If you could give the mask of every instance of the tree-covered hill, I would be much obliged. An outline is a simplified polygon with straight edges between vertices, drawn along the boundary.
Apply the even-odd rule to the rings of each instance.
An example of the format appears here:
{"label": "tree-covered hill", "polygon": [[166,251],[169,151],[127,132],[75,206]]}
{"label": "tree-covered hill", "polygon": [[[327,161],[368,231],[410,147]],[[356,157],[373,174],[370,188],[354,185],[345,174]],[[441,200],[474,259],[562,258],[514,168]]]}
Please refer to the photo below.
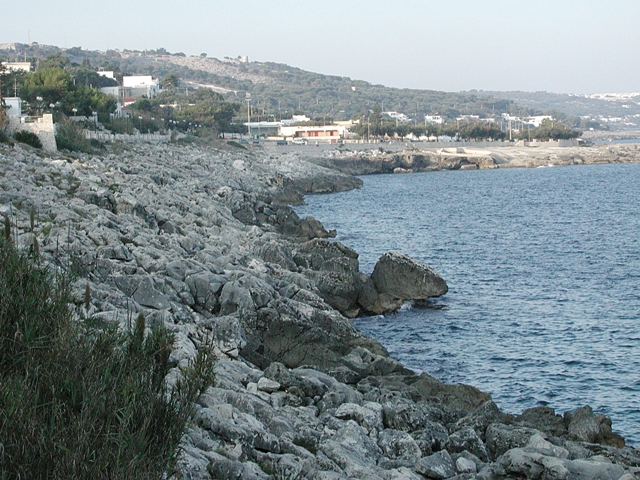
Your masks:
{"label": "tree-covered hill", "polygon": [[378,104],[383,111],[395,111],[403,113],[412,119],[412,123],[423,123],[425,115],[440,115],[447,121],[453,121],[461,115],[476,115],[481,118],[498,117],[503,113],[519,116],[551,114],[571,128],[600,128],[600,122],[610,117],[623,118],[622,124],[640,112],[638,99],[606,100],[584,96],[543,92],[509,92],[487,91],[453,92],[392,88],[346,77],[320,74],[273,62],[243,62],[238,58],[214,59],[206,55],[188,56],[181,52],[171,53],[163,48],[145,51],[125,50],[90,51],[77,47],[65,49],[53,46],[34,44],[29,45],[16,43],[11,50],[0,50],[0,60],[19,61],[30,60],[35,66],[50,54],[59,54],[67,58],[74,64],[115,71],[117,76],[132,74],[152,75],[161,79],[167,77],[175,84],[187,89],[205,87],[223,95],[226,100],[246,106],[245,99],[250,95],[253,115],[260,120],[288,117],[293,113],[303,113],[317,119],[345,120],[358,118],[367,114]]}
{"label": "tree-covered hill", "polygon": [[451,120],[460,115],[477,115],[487,117],[506,112],[517,115],[534,113],[510,100],[465,93],[457,93],[427,90],[391,88],[345,77],[325,75],[306,71],[286,65],[268,62],[253,62],[243,63],[236,59],[216,60],[205,55],[188,57],[181,53],[171,54],[164,49],[151,50],[146,52],[109,50],[104,52],[82,50],[78,47],[63,49],[51,46],[15,44],[15,50],[0,52],[0,59],[13,61],[27,58],[35,64],[50,53],[60,53],[75,63],[93,65],[122,74],[150,74],[160,78],[172,74],[180,78],[183,83],[209,86],[243,103],[247,93],[251,95],[251,103],[256,112],[262,115],[285,116],[297,111],[316,117],[327,117],[339,120],[355,118],[378,103],[384,111],[396,111],[401,112],[422,123],[425,115],[440,115]]}

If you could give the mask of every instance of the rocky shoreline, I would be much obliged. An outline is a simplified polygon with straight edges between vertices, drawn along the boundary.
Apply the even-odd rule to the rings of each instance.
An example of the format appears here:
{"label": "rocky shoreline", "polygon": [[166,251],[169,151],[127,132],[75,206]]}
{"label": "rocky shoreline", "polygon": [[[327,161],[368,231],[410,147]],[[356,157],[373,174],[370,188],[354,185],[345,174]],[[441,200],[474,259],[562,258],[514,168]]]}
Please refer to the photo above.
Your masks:
{"label": "rocky shoreline", "polygon": [[448,170],[464,170],[510,168],[535,168],[539,167],[640,162],[640,144],[619,144],[573,147],[543,147],[503,146],[492,148],[459,147],[431,149],[411,149],[407,143],[408,148],[399,152],[385,151],[384,146],[363,150],[350,150],[348,145],[320,156],[314,155],[312,151],[304,152],[306,158],[316,164],[351,175],[361,175],[383,173],[409,173]]}
{"label": "rocky shoreline", "polygon": [[[0,214],[9,216],[18,247],[37,248],[44,261],[57,266],[73,265],[81,275],[74,287],[77,313],[126,326],[141,311],[150,324],[163,323],[176,337],[168,383],[172,384],[200,346],[212,347],[217,357],[215,382],[197,402],[194,421],[184,438],[180,466],[183,478],[294,479],[538,478],[631,480],[640,476],[640,453],[612,431],[610,420],[584,406],[562,416],[547,407],[534,407],[516,416],[501,412],[486,394],[468,385],[446,385],[425,374],[416,375],[391,358],[379,343],[359,333],[347,319],[360,314],[391,312],[407,298],[423,298],[446,293],[446,283],[428,268],[395,251],[383,256],[371,278],[359,272],[357,252],[328,239],[333,235],[312,218],[300,219],[287,204],[300,202],[305,193],[333,192],[358,187],[360,180],[317,165],[330,157],[309,162],[296,153],[277,154],[259,149],[241,150],[222,144],[217,148],[141,144],[126,148],[116,145],[99,155],[48,155],[28,147],[0,145]],[[87,283],[92,294],[89,309],[85,312],[84,296]]]}

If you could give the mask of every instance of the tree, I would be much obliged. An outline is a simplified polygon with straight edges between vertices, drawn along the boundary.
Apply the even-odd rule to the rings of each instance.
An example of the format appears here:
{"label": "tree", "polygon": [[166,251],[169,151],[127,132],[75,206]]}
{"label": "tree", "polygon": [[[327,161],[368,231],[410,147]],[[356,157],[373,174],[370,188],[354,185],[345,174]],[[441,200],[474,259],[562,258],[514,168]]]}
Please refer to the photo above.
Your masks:
{"label": "tree", "polygon": [[60,102],[62,102],[73,85],[71,76],[63,69],[59,67],[53,67],[51,68],[40,68],[35,72],[29,73],[24,77],[22,93],[23,99],[34,101],[37,97],[41,97],[46,104]]}
{"label": "tree", "polygon": [[556,120],[544,119],[540,125],[540,126],[531,131],[531,138],[542,140],[550,140],[571,139],[580,137],[583,133],[581,131],[569,129]]}
{"label": "tree", "polygon": [[178,88],[180,83],[180,78],[175,74],[171,73],[166,75],[161,79],[160,83],[160,87],[164,89],[173,89]]}
{"label": "tree", "polygon": [[45,69],[40,69],[24,76],[22,88],[22,97],[32,105],[37,104],[44,106],[51,104],[59,105],[63,113],[72,116],[74,107],[82,115],[90,115],[94,112],[114,112],[116,107],[115,100],[109,96],[104,94],[97,89],[78,82],[74,85],[71,75],[66,71],[57,67]]}
{"label": "tree", "polygon": [[43,69],[43,70],[47,69],[56,68],[63,69],[70,66],[71,63],[68,57],[64,56],[60,53],[55,53],[49,55],[43,60],[39,62],[38,66],[38,70]]}
{"label": "tree", "polygon": [[6,67],[0,62],[0,128],[2,128],[6,122],[5,103],[4,98],[2,94],[2,88],[5,75],[6,71]]}
{"label": "tree", "polygon": [[83,66],[71,70],[72,75],[76,85],[80,84],[97,88],[117,86],[118,82],[115,80],[99,74],[94,70],[90,68],[86,68],[83,64]]}
{"label": "tree", "polygon": [[374,136],[380,136],[384,134],[382,123],[382,110],[379,104],[377,102],[373,108],[369,116],[369,126],[370,134]]}

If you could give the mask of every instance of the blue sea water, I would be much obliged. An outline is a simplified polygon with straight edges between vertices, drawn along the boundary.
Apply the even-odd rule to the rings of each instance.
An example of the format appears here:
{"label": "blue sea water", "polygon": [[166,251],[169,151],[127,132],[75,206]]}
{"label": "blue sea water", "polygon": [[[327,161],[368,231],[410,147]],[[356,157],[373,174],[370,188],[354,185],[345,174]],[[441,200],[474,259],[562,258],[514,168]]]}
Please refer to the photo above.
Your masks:
{"label": "blue sea water", "polygon": [[640,164],[618,164],[526,169],[509,169],[364,176],[364,187],[355,191],[305,197],[306,205],[295,209],[300,216],[313,215],[329,229],[338,229],[338,240],[360,252],[360,270],[370,274],[379,256],[389,250],[399,250],[432,267],[446,279],[450,291],[441,298],[384,316],[355,319],[355,326],[381,342],[395,358],[416,371],[424,371],[446,382],[471,384],[491,394],[502,410],[515,414],[535,405],[548,405],[560,413],[587,404],[613,419],[613,430],[623,435],[630,444],[640,444]]}

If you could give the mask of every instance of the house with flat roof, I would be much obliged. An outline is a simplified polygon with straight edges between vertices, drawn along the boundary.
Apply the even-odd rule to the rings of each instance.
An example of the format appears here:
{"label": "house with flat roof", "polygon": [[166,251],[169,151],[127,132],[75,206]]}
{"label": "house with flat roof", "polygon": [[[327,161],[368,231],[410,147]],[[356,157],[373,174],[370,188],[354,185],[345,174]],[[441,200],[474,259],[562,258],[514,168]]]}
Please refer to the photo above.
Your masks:
{"label": "house with flat roof", "polygon": [[347,136],[347,128],[343,125],[325,125],[321,126],[282,126],[280,129],[280,135],[287,138],[301,138],[310,141],[318,141],[334,143]]}
{"label": "house with flat roof", "polygon": [[442,124],[444,123],[444,119],[442,116],[438,115],[425,115],[424,120],[425,118],[425,123],[434,124]]}
{"label": "house with flat roof", "polygon": [[159,80],[155,79],[151,76],[139,75],[133,76],[123,76],[123,83],[122,87],[124,91],[122,96],[125,98],[139,98],[143,97],[150,98],[154,98],[160,90]]}
{"label": "house with flat roof", "polygon": [[27,73],[31,71],[31,63],[29,62],[2,62],[2,64],[6,67],[8,71],[22,71],[27,72]]}

